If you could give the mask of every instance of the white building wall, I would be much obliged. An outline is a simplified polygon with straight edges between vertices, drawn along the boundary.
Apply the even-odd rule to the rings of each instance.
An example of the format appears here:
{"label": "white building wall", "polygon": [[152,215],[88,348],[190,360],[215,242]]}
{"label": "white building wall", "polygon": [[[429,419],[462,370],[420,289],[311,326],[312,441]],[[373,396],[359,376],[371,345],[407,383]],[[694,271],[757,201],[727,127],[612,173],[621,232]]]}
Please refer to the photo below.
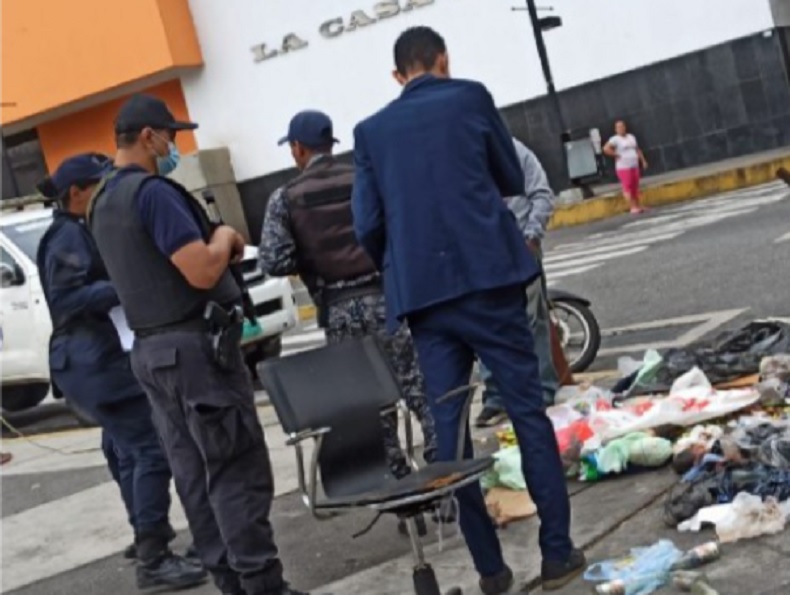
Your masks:
{"label": "white building wall", "polygon": [[[189,0],[206,67],[182,79],[190,116],[201,124],[196,135],[200,148],[229,147],[238,180],[243,181],[292,166],[288,148],[276,146],[277,139],[285,133],[290,116],[303,108],[323,109],[333,118],[340,151],[350,150],[353,125],[397,96],[399,89],[391,77],[393,44],[400,31],[415,25],[431,25],[447,40],[453,76],[479,79],[489,87],[500,107],[544,94],[544,83],[526,11],[510,10],[525,3],[513,0],[411,0],[425,5],[329,39],[319,33],[321,23],[340,16],[346,25],[355,9],[374,17],[376,0]],[[546,33],[548,52],[559,90],[773,27],[770,0],[539,0],[538,4],[551,7],[563,20],[563,27]],[[288,33],[294,33],[309,44],[304,48],[256,62],[252,47],[266,42],[268,48],[278,48]],[[410,0],[400,0],[401,8]]]}

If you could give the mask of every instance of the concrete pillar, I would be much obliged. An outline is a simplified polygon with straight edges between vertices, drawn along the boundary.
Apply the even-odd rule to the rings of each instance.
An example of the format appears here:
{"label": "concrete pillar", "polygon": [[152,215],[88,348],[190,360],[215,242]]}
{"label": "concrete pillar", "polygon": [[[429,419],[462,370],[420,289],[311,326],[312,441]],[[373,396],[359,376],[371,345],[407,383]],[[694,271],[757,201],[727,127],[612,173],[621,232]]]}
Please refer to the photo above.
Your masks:
{"label": "concrete pillar", "polygon": [[248,225],[245,218],[241,200],[232,166],[228,149],[223,147],[215,149],[203,150],[183,156],[179,165],[170,177],[181,184],[203,203],[202,192],[210,189],[214,195],[219,212],[224,222],[238,231],[245,239],[246,243],[257,243],[257,240],[251,242]]}
{"label": "concrete pillar", "polygon": [[790,26],[790,0],[769,0],[773,15],[774,23],[776,27],[786,27]]}

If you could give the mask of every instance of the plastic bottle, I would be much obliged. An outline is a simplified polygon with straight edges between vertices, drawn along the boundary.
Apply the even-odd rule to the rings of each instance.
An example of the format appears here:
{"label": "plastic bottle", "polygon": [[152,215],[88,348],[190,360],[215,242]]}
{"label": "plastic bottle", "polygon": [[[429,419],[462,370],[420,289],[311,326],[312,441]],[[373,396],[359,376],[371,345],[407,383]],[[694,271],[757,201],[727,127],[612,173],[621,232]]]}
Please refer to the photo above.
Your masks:
{"label": "plastic bottle", "polygon": [[596,587],[596,591],[597,595],[632,595],[646,593],[651,593],[665,585],[668,580],[668,574],[664,572],[636,575],[628,578],[620,579],[601,584]]}
{"label": "plastic bottle", "polygon": [[670,568],[671,571],[682,570],[691,570],[702,566],[720,558],[720,550],[717,542],[712,541],[703,544],[688,551],[677,561]]}

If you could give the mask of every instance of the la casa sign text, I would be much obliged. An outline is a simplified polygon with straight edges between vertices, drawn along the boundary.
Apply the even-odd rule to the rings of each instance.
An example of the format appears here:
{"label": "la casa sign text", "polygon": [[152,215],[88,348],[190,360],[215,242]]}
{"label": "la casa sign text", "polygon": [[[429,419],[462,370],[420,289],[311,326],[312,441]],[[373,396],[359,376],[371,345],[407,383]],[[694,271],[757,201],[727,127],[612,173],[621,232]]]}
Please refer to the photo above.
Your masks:
{"label": "la casa sign text", "polygon": [[[435,0],[389,0],[376,3],[371,10],[355,10],[347,17],[338,17],[327,20],[320,24],[318,30],[321,36],[327,39],[336,38],[340,36],[391,18],[434,3]],[[279,45],[275,44],[263,43],[253,46],[252,50],[255,62],[262,62],[306,47],[310,44],[305,38],[292,32],[285,35]]]}

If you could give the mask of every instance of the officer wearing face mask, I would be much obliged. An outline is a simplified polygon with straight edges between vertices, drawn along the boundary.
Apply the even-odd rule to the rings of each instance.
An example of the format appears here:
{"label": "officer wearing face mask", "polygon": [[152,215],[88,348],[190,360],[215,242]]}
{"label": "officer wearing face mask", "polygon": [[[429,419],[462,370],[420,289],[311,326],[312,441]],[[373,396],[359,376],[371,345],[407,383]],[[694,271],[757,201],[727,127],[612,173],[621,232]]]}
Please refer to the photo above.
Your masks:
{"label": "officer wearing face mask", "polygon": [[196,129],[197,124],[177,121],[163,101],[147,95],[135,95],[122,106],[115,122],[117,151],[114,170],[97,189],[88,210],[88,223],[136,340],[132,352],[132,368],[151,401],[154,422],[165,449],[198,552],[222,593],[236,595],[300,595],[286,584],[268,516],[273,496],[273,477],[268,451],[255,406],[252,384],[240,350],[242,290],[229,269],[231,264],[240,260],[245,246],[242,236],[226,225],[213,226],[201,204],[182,186],[164,177],[176,167],[179,157],[174,138],[179,130]]}
{"label": "officer wearing face mask", "polygon": [[138,558],[137,582],[140,589],[156,587],[185,588],[205,582],[205,571],[172,554],[168,543],[175,535],[169,521],[171,471],[151,420],[151,408],[144,392],[132,373],[128,354],[124,352],[110,313],[120,302],[84,221],[90,197],[112,165],[104,155],[82,154],[66,159],[52,176],[38,185],[40,193],[58,203],[52,223],[39,244],[37,258],[39,277],[52,321],[49,359],[53,383],[64,393],[66,398],[91,415],[103,429],[102,445],[112,476],[118,482],[136,542],[127,549],[126,556]]}

